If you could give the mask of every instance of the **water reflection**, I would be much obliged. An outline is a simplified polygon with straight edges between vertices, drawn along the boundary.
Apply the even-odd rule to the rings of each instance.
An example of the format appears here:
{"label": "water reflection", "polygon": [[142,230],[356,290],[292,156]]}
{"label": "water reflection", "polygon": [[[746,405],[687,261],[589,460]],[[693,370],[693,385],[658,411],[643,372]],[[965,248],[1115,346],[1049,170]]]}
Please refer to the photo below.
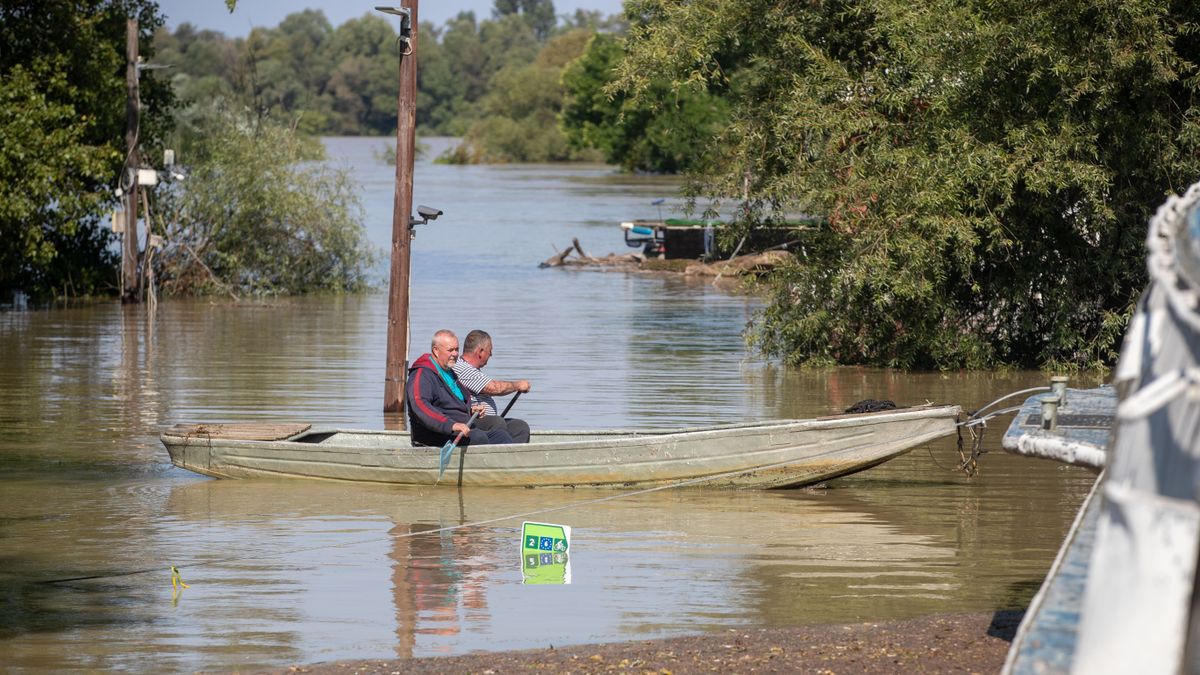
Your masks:
{"label": "water reflection", "polygon": [[[1013,506],[980,510],[981,496],[958,481],[945,480],[939,493],[940,509],[912,508],[923,489],[892,490],[885,501],[871,481],[822,491],[768,492],[667,491],[596,503],[611,492],[575,490],[425,490],[315,483],[199,481],[172,489],[151,555],[188,561],[182,568],[190,584],[177,609],[187,614],[192,648],[207,654],[202,661],[180,649],[174,665],[190,669],[235,657],[243,667],[336,658],[427,655],[499,648],[661,636],[720,626],[789,625],[990,608],[1008,600],[1011,585],[1044,568],[1045,559],[1026,554],[1031,547],[1050,553],[1064,525],[1035,503],[1008,514]],[[553,519],[573,526],[573,585],[557,587],[521,586],[517,542],[522,514],[570,505]],[[170,654],[176,638],[166,605],[129,596],[146,613],[143,648],[117,643],[112,650],[151,649],[161,640]],[[250,644],[229,645],[229,630],[252,633]],[[913,465],[883,479],[897,481]],[[510,515],[506,522],[470,525]],[[456,524],[463,529],[432,532]]]}
{"label": "water reflection", "polygon": [[[823,490],[778,492],[667,491],[612,500],[608,490],[442,490],[300,482],[186,480],[163,492],[141,492],[141,525],[136,541],[128,540],[130,522],[111,512],[111,500],[95,499],[97,518],[40,519],[4,523],[4,530],[38,545],[5,547],[9,562],[0,580],[6,596],[21,601],[5,607],[0,658],[16,667],[137,667],[152,662],[171,670],[246,668],[335,659],[422,655],[652,637],[723,627],[837,622],[1012,606],[1014,588],[1042,574],[1091,475],[1032,471],[1018,458],[988,457],[983,480],[971,482],[937,471],[926,456],[911,455]],[[522,586],[519,559],[519,524],[533,513],[564,506],[552,519],[573,526],[572,586]],[[46,578],[145,569],[149,573],[49,586],[33,583]],[[171,603],[168,564],[178,565],[189,585],[176,606]],[[136,487],[110,490],[123,504]],[[1010,498],[1018,482],[1024,499]]]}
{"label": "water reflection", "polygon": [[[423,655],[648,637],[748,625],[790,625],[1008,607],[1023,601],[1044,572],[1093,475],[992,453],[971,481],[949,470],[957,458],[952,439],[836,482],[826,491],[781,493],[663,492],[588,504],[613,493],[563,490],[409,490],[368,485],[212,481],[172,468],[156,436],[176,422],[273,420],[367,429],[397,423],[382,414],[386,298],[376,294],[244,302],[222,299],[162,302],[155,313],[115,304],[0,314],[0,540],[0,663],[15,669],[233,670],[350,658]],[[457,167],[422,165],[416,200],[446,209],[436,228],[420,231],[415,242],[410,359],[423,352],[436,328],[487,329],[496,339],[490,374],[534,382],[513,412],[539,428],[668,427],[828,414],[866,397],[981,405],[997,396],[1043,382],[1042,374],[913,374],[867,369],[792,371],[747,355],[740,336],[755,301],[680,278],[535,268],[552,245],[579,236],[588,251],[601,255],[621,245],[613,223],[639,213],[670,184],[614,175],[606,167]],[[517,531],[528,514],[572,504],[552,519],[574,527],[571,586],[522,586]],[[370,237],[386,244],[390,236],[393,171],[371,166],[373,141],[337,141],[362,180]],[[171,604],[170,565],[178,566],[190,587]],[[48,586],[46,579],[98,577]]]}

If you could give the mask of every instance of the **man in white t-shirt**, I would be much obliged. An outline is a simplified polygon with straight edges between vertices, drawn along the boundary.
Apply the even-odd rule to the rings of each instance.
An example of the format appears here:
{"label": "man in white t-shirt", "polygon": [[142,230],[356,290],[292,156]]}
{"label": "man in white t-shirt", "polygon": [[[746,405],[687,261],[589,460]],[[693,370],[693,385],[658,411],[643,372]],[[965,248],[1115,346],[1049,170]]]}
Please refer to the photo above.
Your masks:
{"label": "man in white t-shirt", "polygon": [[[493,343],[490,335],[482,330],[472,330],[467,335],[463,343],[463,352],[453,367],[454,373],[460,383],[473,393],[473,400],[485,406],[488,415],[500,415],[493,396],[530,392],[530,383],[525,380],[506,381],[493,379],[483,374],[480,370],[488,363],[493,351]],[[515,443],[529,442],[530,432],[528,424],[522,420],[513,418],[503,418]]]}

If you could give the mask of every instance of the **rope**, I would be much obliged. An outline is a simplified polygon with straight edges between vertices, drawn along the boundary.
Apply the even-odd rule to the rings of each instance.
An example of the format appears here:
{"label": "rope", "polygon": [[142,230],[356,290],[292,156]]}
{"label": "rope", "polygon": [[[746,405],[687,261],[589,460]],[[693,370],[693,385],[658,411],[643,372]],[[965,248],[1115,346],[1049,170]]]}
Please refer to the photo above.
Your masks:
{"label": "rope", "polygon": [[968,427],[977,426],[981,425],[986,426],[986,421],[995,417],[1016,412],[1022,409],[1023,406],[1013,406],[1007,408],[1001,409],[982,417],[974,418],[970,418],[962,425]]}
{"label": "rope", "polygon": [[989,407],[1009,398],[1019,395],[1042,391],[1048,391],[1052,388],[1048,386],[1040,386],[1016,391],[1005,395],[972,412],[968,417],[975,417]]}
{"label": "rope", "polygon": [[[962,430],[963,426],[959,416],[956,416],[956,420],[955,429],[957,437],[956,443],[960,456],[963,456],[963,445]],[[932,448],[927,446],[927,450],[931,459],[936,466],[940,469],[948,471],[954,471],[954,469],[943,466],[937,459],[933,452]]]}
{"label": "rope", "polygon": [[[1000,402],[1018,395],[1050,390],[1050,387],[1043,386],[1021,390],[1007,394],[991,402],[971,413],[965,421],[956,420],[957,433],[957,448],[960,458],[960,462],[956,470],[964,472],[969,479],[978,473],[978,460],[981,455],[986,453],[986,449],[982,446],[984,431],[987,427],[987,421],[995,417],[1016,412],[1022,409],[1021,405],[1008,407],[994,411],[986,415],[980,416],[981,412],[995,405]],[[971,450],[969,454],[965,452],[962,431],[963,427],[967,429],[972,437]],[[939,468],[945,469],[934,457],[930,448],[930,457]],[[975,427],[979,427],[978,433]]]}
{"label": "rope", "polygon": [[[978,424],[967,427],[973,438],[971,453],[969,457],[963,455],[961,447],[960,448],[960,454],[961,462],[957,469],[964,472],[968,478],[972,477],[978,473],[978,457],[986,451],[982,447],[983,429],[986,429],[986,419],[981,419]],[[981,427],[980,431],[976,434],[975,426]]]}

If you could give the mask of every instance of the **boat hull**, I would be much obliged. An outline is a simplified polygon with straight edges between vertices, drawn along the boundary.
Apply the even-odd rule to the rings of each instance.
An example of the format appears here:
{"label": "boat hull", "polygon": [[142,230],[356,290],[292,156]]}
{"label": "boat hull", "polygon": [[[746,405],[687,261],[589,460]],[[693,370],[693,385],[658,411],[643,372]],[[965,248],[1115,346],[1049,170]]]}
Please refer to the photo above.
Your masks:
{"label": "boat hull", "polygon": [[644,487],[682,483],[731,487],[777,488],[807,485],[870,468],[934,439],[954,433],[959,406],[926,406],[885,412],[752,424],[727,425],[671,432],[639,431],[536,432],[529,444],[489,445],[457,450],[439,481],[438,448],[412,447],[406,432],[334,430],[306,431],[280,441],[244,440],[204,432],[204,426],[177,426],[161,436],[175,466],[217,478],[288,477],[417,485],[509,486],[591,486]]}
{"label": "boat hull", "polygon": [[1052,459],[1068,464],[1083,466],[1099,472],[1106,464],[1108,447],[1117,404],[1116,392],[1110,385],[1086,390],[1067,389],[1066,403],[1060,407],[1055,431],[1041,429],[1042,402],[1051,392],[1040,393],[1026,399],[1000,442],[1004,449],[1015,454]]}

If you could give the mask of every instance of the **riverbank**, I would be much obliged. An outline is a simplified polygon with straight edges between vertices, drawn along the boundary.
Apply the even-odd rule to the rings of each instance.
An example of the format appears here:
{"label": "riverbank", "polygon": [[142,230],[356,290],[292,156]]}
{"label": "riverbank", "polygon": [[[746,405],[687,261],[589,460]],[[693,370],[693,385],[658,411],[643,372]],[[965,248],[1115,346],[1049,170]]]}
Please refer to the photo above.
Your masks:
{"label": "riverbank", "polygon": [[776,629],[743,629],[667,639],[427,658],[350,661],[300,666],[269,672],[286,673],[389,675],[396,673],[591,673],[614,672],[651,673],[750,672],[882,673],[999,672],[1023,612],[1017,609],[987,613],[935,615],[915,619]]}

